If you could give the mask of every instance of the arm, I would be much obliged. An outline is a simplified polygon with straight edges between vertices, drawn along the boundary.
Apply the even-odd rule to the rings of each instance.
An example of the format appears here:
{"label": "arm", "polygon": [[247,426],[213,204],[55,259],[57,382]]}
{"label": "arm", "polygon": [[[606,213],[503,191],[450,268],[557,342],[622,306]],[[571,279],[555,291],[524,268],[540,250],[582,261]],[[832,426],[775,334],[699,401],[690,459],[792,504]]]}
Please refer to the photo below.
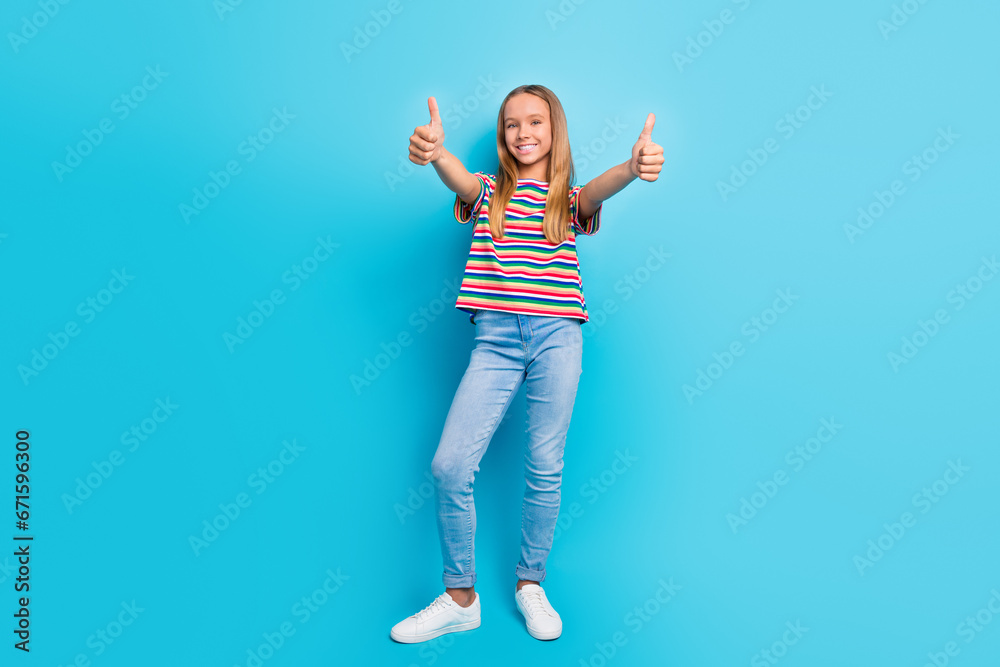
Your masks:
{"label": "arm", "polygon": [[429,124],[417,127],[410,138],[409,159],[417,165],[433,164],[436,171],[444,184],[468,204],[474,203],[480,193],[480,181],[466,169],[459,159],[444,148],[443,143],[445,137],[435,97],[429,97],[428,104],[431,120]]}
{"label": "arm", "polygon": [[652,142],[651,134],[655,119],[655,115],[650,112],[637,142],[633,147],[631,159],[611,168],[585,185],[579,193],[578,212],[578,220],[585,220],[594,214],[603,202],[623,189],[637,177],[650,182],[656,180],[664,162],[662,147]]}
{"label": "arm", "polygon": [[439,176],[446,186],[458,195],[462,200],[468,204],[474,203],[480,193],[480,181],[466,169],[459,159],[442,146],[440,156],[431,162]]}
{"label": "arm", "polygon": [[627,161],[609,169],[599,176],[588,182],[581,190],[579,194],[578,211],[577,217],[581,221],[586,220],[592,216],[604,201],[623,189],[636,178],[631,171]]}

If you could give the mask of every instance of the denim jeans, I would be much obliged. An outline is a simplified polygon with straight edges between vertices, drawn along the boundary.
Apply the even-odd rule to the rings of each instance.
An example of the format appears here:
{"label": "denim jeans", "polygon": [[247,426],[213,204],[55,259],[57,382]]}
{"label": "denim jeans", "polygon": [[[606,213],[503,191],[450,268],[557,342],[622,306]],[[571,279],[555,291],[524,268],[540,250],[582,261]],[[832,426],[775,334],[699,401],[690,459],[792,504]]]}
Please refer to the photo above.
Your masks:
{"label": "denim jeans", "polygon": [[476,516],[473,498],[473,480],[490,440],[522,383],[526,382],[528,429],[524,454],[525,490],[522,507],[520,560],[514,572],[519,580],[544,581],[545,563],[551,549],[559,507],[564,448],[582,368],[582,321],[576,318],[529,315],[482,309],[475,312],[475,347],[451,405],[431,467],[436,486],[437,523],[444,563],[444,585],[453,588],[470,588],[476,581],[474,546]]}

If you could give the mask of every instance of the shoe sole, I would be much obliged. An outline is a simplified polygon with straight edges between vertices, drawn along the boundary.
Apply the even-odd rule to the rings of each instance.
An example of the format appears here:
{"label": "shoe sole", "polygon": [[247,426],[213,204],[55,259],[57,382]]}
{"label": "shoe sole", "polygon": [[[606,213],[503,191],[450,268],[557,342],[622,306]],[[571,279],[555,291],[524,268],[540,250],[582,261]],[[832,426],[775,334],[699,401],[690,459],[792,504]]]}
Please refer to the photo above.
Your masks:
{"label": "shoe sole", "polygon": [[427,633],[420,635],[407,636],[397,635],[394,630],[390,632],[390,637],[394,640],[401,643],[417,643],[427,641],[448,633],[471,630],[480,627],[481,623],[481,619],[461,624],[449,626]]}
{"label": "shoe sole", "polygon": [[528,633],[533,637],[539,640],[553,640],[559,638],[561,635],[561,631],[547,633],[543,633],[536,631],[529,627],[527,627]]}

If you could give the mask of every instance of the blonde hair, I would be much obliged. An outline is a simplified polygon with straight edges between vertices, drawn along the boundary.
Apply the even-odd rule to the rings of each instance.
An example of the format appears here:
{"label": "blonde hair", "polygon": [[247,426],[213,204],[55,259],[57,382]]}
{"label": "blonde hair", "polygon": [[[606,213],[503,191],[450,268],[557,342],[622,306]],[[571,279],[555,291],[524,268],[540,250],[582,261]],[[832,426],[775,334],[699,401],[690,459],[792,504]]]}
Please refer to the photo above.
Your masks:
{"label": "blonde hair", "polygon": [[543,231],[547,240],[554,245],[564,242],[568,235],[570,214],[569,207],[569,194],[575,175],[564,110],[556,95],[545,86],[533,84],[519,86],[507,94],[500,108],[497,124],[497,147],[499,162],[495,189],[489,204],[489,223],[493,239],[499,239],[504,233],[506,208],[516,188],[519,175],[517,160],[507,147],[505,137],[504,114],[507,101],[515,95],[526,93],[537,96],[548,104],[551,124],[551,146],[547,168],[548,189],[543,222]]}

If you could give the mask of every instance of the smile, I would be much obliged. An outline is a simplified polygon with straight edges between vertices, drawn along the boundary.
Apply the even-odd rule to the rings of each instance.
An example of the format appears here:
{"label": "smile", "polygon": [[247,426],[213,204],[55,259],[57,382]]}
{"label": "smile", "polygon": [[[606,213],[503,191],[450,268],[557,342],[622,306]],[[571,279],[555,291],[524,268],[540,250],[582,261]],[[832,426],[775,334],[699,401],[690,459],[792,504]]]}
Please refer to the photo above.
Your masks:
{"label": "smile", "polygon": [[519,153],[523,154],[527,154],[531,152],[536,148],[538,144],[523,144],[516,147]]}

